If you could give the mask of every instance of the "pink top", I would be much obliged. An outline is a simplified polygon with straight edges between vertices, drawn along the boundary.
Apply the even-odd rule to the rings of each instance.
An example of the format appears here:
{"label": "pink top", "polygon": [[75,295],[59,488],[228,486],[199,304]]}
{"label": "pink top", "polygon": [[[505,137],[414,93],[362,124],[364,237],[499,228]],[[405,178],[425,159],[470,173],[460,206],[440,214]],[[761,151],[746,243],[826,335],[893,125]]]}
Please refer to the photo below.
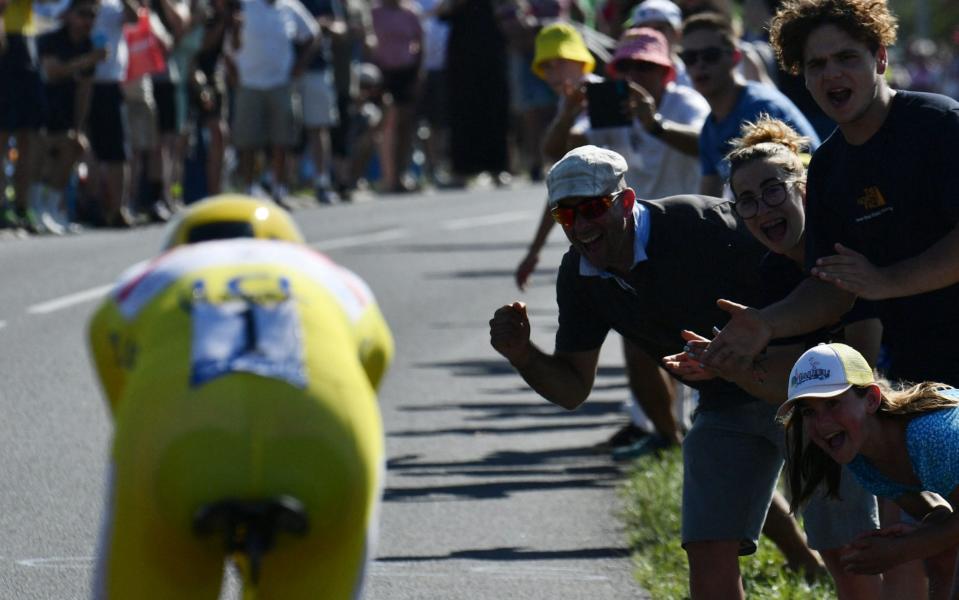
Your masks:
{"label": "pink top", "polygon": [[378,41],[373,58],[374,63],[382,69],[396,69],[413,67],[419,64],[422,48],[423,32],[418,14],[404,3],[397,7],[378,5],[372,9],[372,25]]}

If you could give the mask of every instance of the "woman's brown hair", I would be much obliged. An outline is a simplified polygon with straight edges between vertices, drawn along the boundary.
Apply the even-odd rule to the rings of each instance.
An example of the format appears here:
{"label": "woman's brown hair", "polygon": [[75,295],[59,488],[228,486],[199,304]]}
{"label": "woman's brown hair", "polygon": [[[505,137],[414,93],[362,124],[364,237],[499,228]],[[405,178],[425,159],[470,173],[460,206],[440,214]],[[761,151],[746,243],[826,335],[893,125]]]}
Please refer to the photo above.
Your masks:
{"label": "woman's brown hair", "polygon": [[730,166],[729,182],[731,187],[733,175],[737,169],[754,160],[766,160],[780,167],[789,175],[798,180],[805,180],[805,166],[802,153],[809,147],[809,139],[799,134],[783,121],[762,113],[755,122],[745,122],[740,129],[741,136],[730,141],[733,150],[726,156]]}

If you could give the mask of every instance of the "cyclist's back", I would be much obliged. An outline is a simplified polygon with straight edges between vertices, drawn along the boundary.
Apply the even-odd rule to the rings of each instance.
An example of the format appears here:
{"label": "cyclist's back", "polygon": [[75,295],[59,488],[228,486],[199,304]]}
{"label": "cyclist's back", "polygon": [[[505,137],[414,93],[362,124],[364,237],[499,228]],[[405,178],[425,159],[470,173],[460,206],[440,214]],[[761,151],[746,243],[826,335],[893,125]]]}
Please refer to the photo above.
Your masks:
{"label": "cyclist's back", "polygon": [[263,557],[258,588],[263,598],[353,598],[359,588],[369,547],[367,537],[382,482],[383,438],[375,390],[392,355],[392,339],[368,288],[359,278],[304,246],[285,242],[242,239],[182,246],[127,274],[95,314],[89,330],[94,359],[116,422],[110,489],[95,595],[113,598],[217,598],[222,577],[223,538],[199,539],[192,530],[198,510],[225,500],[260,501],[289,496],[302,503],[310,526],[307,535],[295,543],[282,539]]}

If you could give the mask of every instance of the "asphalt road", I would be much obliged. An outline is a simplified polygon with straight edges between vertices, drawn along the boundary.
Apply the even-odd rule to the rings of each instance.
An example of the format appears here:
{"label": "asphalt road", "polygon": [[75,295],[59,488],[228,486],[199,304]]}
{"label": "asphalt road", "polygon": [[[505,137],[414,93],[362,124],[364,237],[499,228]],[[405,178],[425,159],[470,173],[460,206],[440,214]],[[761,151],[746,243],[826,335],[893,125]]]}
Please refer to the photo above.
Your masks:
{"label": "asphalt road", "polygon": [[[632,579],[631,564],[619,519],[621,470],[592,446],[609,436],[621,422],[618,406],[626,391],[616,343],[609,342],[592,399],[580,410],[569,414],[534,395],[488,345],[488,320],[496,307],[519,297],[529,303],[535,341],[551,350],[556,314],[554,299],[555,268],[566,244],[556,231],[526,294],[516,291],[511,277],[535,226],[545,196],[542,186],[520,185],[508,190],[486,189],[377,199],[297,211],[296,217],[312,245],[360,274],[373,288],[396,337],[398,355],[381,393],[388,452],[388,473],[382,506],[379,542],[367,579],[366,599],[383,600],[545,598],[615,600],[645,596]],[[87,598],[100,515],[110,424],[91,370],[84,340],[86,322],[97,300],[123,268],[157,252],[163,232],[157,227],[128,231],[91,231],[65,238],[0,239],[0,362],[2,366],[0,437],[0,599]]]}

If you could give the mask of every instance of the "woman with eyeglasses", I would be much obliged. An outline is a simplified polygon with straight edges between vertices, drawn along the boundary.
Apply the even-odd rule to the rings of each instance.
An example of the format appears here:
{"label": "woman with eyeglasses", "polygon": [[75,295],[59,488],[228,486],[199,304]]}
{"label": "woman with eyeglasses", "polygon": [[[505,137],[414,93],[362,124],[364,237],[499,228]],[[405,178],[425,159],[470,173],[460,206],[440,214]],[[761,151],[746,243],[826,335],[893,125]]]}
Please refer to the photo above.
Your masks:
{"label": "woman with eyeglasses", "polygon": [[[808,139],[798,134],[783,121],[764,115],[753,123],[745,122],[740,131],[741,137],[730,141],[733,149],[727,156],[730,169],[729,186],[735,201],[734,209],[748,231],[769,250],[759,266],[766,303],[773,303],[785,297],[804,278],[803,265],[805,233],[805,166],[802,153],[808,146]],[[798,356],[807,348],[823,341],[843,341],[856,348],[874,364],[879,351],[881,324],[873,314],[869,303],[860,302],[835,326],[798,338],[776,340],[752,369],[737,373],[706,371],[699,365],[697,351],[707,339],[692,332],[685,334],[691,351],[663,359],[667,368],[682,378],[696,380],[719,375],[757,396],[777,405],[785,400],[787,374]],[[842,493],[843,506],[821,503],[803,512],[809,546],[819,551],[835,582],[839,599],[878,598],[882,582],[878,576],[849,573],[840,564],[840,550],[858,535],[877,526],[875,500],[853,481],[853,477],[845,477]],[[842,511],[843,519],[836,519],[835,511]]]}

